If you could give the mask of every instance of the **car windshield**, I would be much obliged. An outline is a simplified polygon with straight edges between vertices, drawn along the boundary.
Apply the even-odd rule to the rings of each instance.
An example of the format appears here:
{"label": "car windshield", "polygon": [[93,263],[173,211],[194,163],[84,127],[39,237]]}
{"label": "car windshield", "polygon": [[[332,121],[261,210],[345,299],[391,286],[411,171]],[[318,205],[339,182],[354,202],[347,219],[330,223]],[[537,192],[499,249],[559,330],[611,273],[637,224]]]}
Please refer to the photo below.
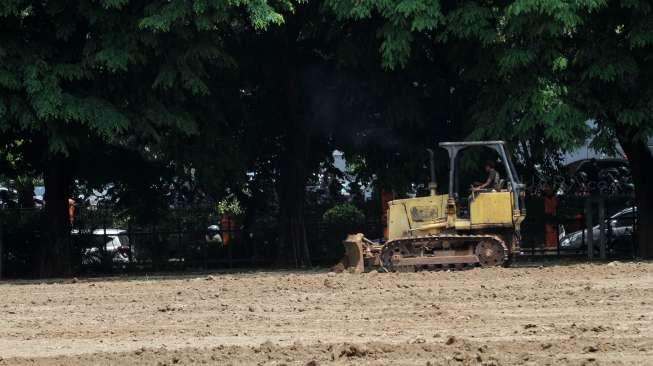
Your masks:
{"label": "car windshield", "polygon": [[122,235],[118,235],[118,240],[119,238],[120,245],[124,247],[129,246],[129,239],[128,235],[124,234],[120,234]]}
{"label": "car windshield", "polygon": [[626,212],[621,212],[615,215],[611,218],[614,223],[615,226],[619,227],[626,226],[630,226],[634,225],[634,221],[635,217],[633,211],[624,211]]}
{"label": "car windshield", "polygon": [[611,219],[616,219],[623,216],[633,216],[633,209],[631,208],[627,208],[625,209],[620,211],[611,216]]}
{"label": "car windshield", "polygon": [[100,235],[93,235],[92,240],[92,245],[95,247],[103,247],[107,244],[111,243],[115,237],[111,236],[107,235],[108,236]]}
{"label": "car windshield", "polygon": [[37,196],[44,196],[45,191],[45,187],[43,186],[35,186],[34,189],[34,194]]}

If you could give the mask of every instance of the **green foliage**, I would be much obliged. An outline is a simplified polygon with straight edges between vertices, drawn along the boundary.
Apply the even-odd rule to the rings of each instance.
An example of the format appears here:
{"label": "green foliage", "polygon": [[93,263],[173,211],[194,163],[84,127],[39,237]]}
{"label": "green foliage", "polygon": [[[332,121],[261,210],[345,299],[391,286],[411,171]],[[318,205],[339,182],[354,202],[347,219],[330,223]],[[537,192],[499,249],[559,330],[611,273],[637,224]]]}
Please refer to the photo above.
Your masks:
{"label": "green foliage", "polygon": [[[560,103],[585,112],[585,119],[593,119],[598,125],[594,146],[610,149],[614,144],[615,131],[620,130],[640,140],[644,140],[653,133],[653,123],[645,117],[650,109],[652,80],[645,46],[652,35],[651,30],[650,6],[647,2],[631,1],[581,1],[568,4],[554,2],[520,8],[518,1],[508,8],[510,31],[514,39],[529,40],[529,49],[537,55],[545,55],[538,61],[532,60],[527,65],[534,73],[547,78],[566,92],[557,94]],[[548,133],[565,141],[572,141],[564,137],[564,130],[569,127],[564,121],[571,118],[562,114],[563,119],[547,125]],[[546,25],[549,30],[556,30],[546,34],[526,35],[529,30],[525,19]],[[553,109],[549,113],[553,119],[559,114],[559,109]]]}
{"label": "green foliage", "polygon": [[[349,19],[378,18],[382,23],[377,32],[386,36],[381,55],[386,67],[405,66],[407,61],[417,62],[419,55],[411,51],[417,47],[430,47],[434,39],[443,44],[466,77],[482,86],[480,96],[468,117],[476,127],[475,137],[491,135],[511,140],[537,131],[553,149],[569,149],[584,141],[590,132],[585,122],[591,118],[600,125],[613,128],[617,125],[624,126],[641,139],[653,133],[653,123],[645,119],[651,104],[651,72],[646,48],[653,39],[653,23],[650,3],[642,1],[617,1],[595,0],[566,1],[518,0],[506,3],[469,1],[448,5],[445,12],[438,4],[426,16],[433,20],[422,27],[411,26],[413,18],[424,2],[414,0],[410,6],[400,1],[373,3],[341,0],[328,2],[339,17]],[[461,47],[461,41],[469,53],[479,51],[481,59],[469,60],[454,51]],[[600,139],[605,147],[613,143]]]}
{"label": "green foliage", "polygon": [[218,202],[217,207],[217,211],[219,215],[223,215],[227,214],[235,216],[240,216],[244,214],[244,210],[240,202],[234,194],[230,194]]}
{"label": "green foliage", "polygon": [[379,28],[378,35],[383,39],[380,49],[383,59],[383,65],[389,69],[405,66],[410,56],[413,39],[412,32],[420,32],[433,30],[444,22],[444,18],[441,12],[440,1],[436,0],[390,0],[376,1],[372,0],[360,1],[338,0],[328,0],[326,3],[340,19],[349,19],[360,20],[372,18],[378,14],[383,22],[383,26]]}
{"label": "green foliage", "polygon": [[365,222],[365,215],[355,206],[349,203],[340,203],[327,210],[323,215],[322,219],[325,224],[330,228],[342,231],[342,229],[355,229],[360,227]]}
{"label": "green foliage", "polygon": [[184,111],[188,99],[211,94],[209,69],[217,65],[230,67],[235,64],[224,52],[223,37],[238,18],[240,9],[246,9],[254,28],[260,30],[282,22],[282,16],[264,0],[248,1],[224,1],[212,0],[152,2],[144,6],[125,0],[68,2],[55,0],[43,3],[15,0],[7,0],[0,9],[0,131],[47,136],[49,151],[68,153],[70,147],[83,143],[79,128],[102,139],[118,142],[128,135],[148,130],[147,125],[154,129],[168,128],[186,133],[196,132],[197,117],[192,110]]}
{"label": "green foliage", "polygon": [[487,46],[499,41],[501,36],[497,31],[497,8],[493,7],[486,7],[474,2],[465,2],[459,7],[452,9],[446,16],[446,24],[445,31],[439,36],[440,40],[444,41],[448,40],[449,35],[460,39],[479,40],[483,45]]}
{"label": "green foliage", "polygon": [[[245,4],[250,16],[250,20],[256,30],[265,30],[269,25],[273,24],[280,25],[285,21],[281,13],[276,12],[274,8],[268,4],[266,0],[254,0],[252,1],[244,1]],[[287,10],[292,11],[292,3],[288,1],[283,1],[281,2]]]}

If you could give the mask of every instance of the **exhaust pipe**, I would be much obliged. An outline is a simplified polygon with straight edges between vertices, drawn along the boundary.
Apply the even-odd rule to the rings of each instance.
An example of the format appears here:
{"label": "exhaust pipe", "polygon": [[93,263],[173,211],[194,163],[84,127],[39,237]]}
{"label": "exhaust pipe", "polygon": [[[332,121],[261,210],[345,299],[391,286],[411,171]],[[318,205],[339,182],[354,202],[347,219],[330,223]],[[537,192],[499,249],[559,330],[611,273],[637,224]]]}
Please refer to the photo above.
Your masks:
{"label": "exhaust pipe", "polygon": [[435,171],[435,167],[434,150],[429,148],[427,150],[429,154],[430,160],[430,180],[429,185],[430,195],[432,196],[436,196],[437,194],[437,187]]}

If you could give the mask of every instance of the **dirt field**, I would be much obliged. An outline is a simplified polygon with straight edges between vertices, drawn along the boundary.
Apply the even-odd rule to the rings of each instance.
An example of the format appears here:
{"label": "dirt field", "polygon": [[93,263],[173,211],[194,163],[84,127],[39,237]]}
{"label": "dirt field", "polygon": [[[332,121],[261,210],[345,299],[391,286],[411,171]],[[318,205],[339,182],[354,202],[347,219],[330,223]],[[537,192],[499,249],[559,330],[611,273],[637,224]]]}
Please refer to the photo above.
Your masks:
{"label": "dirt field", "polygon": [[290,273],[286,272],[198,275],[190,277],[67,280],[50,284],[13,282],[0,284],[0,365],[86,365],[147,364],[152,365],[225,364],[302,365],[361,364],[387,365],[488,364],[653,364],[653,263],[613,263],[606,265],[564,265],[537,267],[478,269],[460,272],[337,274],[322,272]]}

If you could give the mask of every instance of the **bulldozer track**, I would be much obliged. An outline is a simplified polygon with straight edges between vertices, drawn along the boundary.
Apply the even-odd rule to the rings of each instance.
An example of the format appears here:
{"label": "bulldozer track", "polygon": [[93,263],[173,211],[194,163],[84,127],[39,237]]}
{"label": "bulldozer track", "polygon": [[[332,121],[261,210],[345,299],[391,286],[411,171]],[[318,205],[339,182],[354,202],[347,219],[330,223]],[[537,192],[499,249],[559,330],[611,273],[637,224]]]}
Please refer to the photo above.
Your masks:
{"label": "bulldozer track", "polygon": [[[503,239],[499,235],[483,234],[468,235],[462,234],[443,234],[430,236],[398,238],[385,243],[381,255],[381,265],[386,270],[399,272],[423,269],[434,270],[460,270],[472,268],[477,264],[486,265],[501,265],[509,262],[509,249]],[[438,255],[439,251],[446,250],[445,246],[453,246],[465,242],[474,242],[466,248],[471,253],[459,255]],[[480,259],[483,253],[478,253],[478,249],[489,248],[498,244],[502,250],[501,258]],[[401,262],[395,265],[394,261]],[[476,253],[471,254],[472,250]]]}

